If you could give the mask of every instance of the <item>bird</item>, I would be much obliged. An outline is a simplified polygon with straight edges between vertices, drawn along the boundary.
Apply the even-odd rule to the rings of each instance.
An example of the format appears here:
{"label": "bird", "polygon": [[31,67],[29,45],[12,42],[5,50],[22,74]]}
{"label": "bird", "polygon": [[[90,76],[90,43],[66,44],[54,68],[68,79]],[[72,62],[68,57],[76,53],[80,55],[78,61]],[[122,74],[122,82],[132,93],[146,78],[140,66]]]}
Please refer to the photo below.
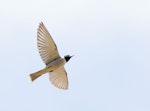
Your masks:
{"label": "bird", "polygon": [[63,59],[59,54],[57,47],[52,37],[43,23],[44,22],[40,22],[37,31],[37,44],[39,53],[44,63],[45,63],[46,67],[36,72],[29,75],[31,82],[35,80],[39,77],[44,74],[49,73],[49,79],[53,85],[57,87],[58,88],[66,90],[68,89],[68,80],[67,73],[64,67],[64,66],[70,59],[70,58],[74,56],[66,55],[65,55]]}

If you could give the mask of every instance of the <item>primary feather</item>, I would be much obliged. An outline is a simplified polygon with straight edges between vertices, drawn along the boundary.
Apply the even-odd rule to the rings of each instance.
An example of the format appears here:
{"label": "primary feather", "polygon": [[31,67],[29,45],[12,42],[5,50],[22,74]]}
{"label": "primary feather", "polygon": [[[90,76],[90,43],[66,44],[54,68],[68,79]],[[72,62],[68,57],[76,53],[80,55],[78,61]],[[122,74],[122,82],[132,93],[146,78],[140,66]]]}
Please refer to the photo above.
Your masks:
{"label": "primary feather", "polygon": [[52,38],[50,34],[42,22],[41,22],[38,28],[37,37],[37,43],[40,55],[42,59],[46,65],[53,61],[54,60],[58,58],[60,58],[57,48],[57,47]]}

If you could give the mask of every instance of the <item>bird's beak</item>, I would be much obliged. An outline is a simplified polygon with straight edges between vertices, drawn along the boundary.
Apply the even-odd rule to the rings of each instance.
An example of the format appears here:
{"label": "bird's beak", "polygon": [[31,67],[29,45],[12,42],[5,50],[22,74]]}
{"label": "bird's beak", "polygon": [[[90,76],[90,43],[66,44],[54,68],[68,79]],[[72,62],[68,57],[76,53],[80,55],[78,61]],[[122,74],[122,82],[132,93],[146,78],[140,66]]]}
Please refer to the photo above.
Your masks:
{"label": "bird's beak", "polygon": [[75,55],[70,56],[73,57]]}

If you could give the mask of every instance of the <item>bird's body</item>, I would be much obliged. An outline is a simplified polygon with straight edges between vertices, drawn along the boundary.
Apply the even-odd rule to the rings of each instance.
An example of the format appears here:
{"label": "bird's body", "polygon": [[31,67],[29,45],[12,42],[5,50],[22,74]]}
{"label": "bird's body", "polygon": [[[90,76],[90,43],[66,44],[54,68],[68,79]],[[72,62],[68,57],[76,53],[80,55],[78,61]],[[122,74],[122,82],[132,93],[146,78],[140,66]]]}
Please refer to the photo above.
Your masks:
{"label": "bird's body", "polygon": [[64,89],[68,89],[68,81],[67,74],[64,67],[65,63],[69,61],[69,59],[73,56],[70,56],[68,55],[63,58],[60,57],[58,52],[57,47],[53,40],[51,36],[42,22],[41,22],[38,29],[37,38],[39,52],[41,57],[46,65],[47,66],[43,69],[37,72],[30,74],[30,76],[29,76],[31,80],[32,81],[33,81],[42,75],[48,72],[49,74],[50,82],[51,80],[52,84],[59,88]]}
{"label": "bird's body", "polygon": [[43,69],[39,71],[32,74],[30,74],[31,81],[33,81],[40,76],[48,72],[52,72],[50,73],[57,71],[57,69],[61,68],[62,67],[63,67],[66,62],[65,59],[59,58],[50,63]]}

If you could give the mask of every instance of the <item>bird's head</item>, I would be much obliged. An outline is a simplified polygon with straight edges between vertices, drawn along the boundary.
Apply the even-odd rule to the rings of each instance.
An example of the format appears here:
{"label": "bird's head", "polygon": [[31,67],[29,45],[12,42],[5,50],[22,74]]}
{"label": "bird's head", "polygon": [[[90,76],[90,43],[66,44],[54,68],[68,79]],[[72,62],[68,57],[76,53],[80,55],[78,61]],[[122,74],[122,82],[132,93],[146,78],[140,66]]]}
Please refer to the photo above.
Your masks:
{"label": "bird's head", "polygon": [[67,63],[69,61],[71,57],[72,57],[74,56],[67,55],[65,56],[64,57]]}

